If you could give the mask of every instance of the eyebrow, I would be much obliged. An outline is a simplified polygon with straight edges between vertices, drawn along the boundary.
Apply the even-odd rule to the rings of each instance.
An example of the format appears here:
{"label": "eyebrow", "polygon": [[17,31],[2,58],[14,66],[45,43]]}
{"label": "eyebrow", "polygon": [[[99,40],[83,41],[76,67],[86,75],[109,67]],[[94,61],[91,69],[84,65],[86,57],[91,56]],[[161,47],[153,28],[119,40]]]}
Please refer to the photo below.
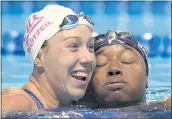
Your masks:
{"label": "eyebrow", "polygon": [[126,49],[133,51],[134,51],[132,48],[127,45],[122,45],[123,48]]}
{"label": "eyebrow", "polygon": [[[133,52],[137,55],[134,50],[134,49],[131,48],[131,46],[125,45],[120,45],[124,48],[123,53],[125,50],[129,50]],[[103,49],[100,48],[99,50],[94,53],[97,55],[107,50],[109,48],[101,48]]]}
{"label": "eyebrow", "polygon": [[92,41],[94,41],[94,37],[90,37],[89,42]]}
{"label": "eyebrow", "polygon": [[104,49],[100,49],[94,53],[97,55],[107,50],[107,48],[102,48]]}
{"label": "eyebrow", "polygon": [[77,36],[69,36],[65,38],[64,41],[69,40],[67,39],[74,38],[81,39],[81,37]]}
{"label": "eyebrow", "polygon": [[122,46],[125,50],[123,52],[126,50],[128,50],[132,51],[135,55],[139,55],[136,53],[136,51],[139,52],[130,46],[126,45],[122,45]]}
{"label": "eyebrow", "polygon": [[[75,38],[79,40],[83,39],[82,38],[78,36],[71,36],[67,37],[63,40],[65,41],[71,38]],[[90,37],[88,41],[89,42],[90,42],[94,41],[94,37]]]}
{"label": "eyebrow", "polygon": [[130,46],[126,45],[122,45],[123,48],[129,50],[134,51],[132,52],[136,52],[133,50],[135,49]]}

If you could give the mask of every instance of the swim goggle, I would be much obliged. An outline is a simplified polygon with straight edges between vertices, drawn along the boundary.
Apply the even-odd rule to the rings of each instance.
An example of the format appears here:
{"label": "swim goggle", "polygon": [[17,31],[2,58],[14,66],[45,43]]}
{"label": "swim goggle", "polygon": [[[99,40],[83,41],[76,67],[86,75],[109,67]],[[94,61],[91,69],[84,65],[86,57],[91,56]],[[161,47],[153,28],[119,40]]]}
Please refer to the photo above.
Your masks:
{"label": "swim goggle", "polygon": [[61,30],[68,29],[72,28],[78,24],[86,24],[90,26],[88,27],[91,27],[93,29],[94,24],[91,18],[87,16],[86,17],[82,11],[80,14],[76,15],[69,15],[64,18],[62,23],[59,25],[60,29]]}
{"label": "swim goggle", "polygon": [[147,56],[147,52],[145,48],[141,45],[138,42],[135,38],[130,32],[126,32],[120,31],[109,30],[106,34],[102,34],[95,37],[94,46],[95,51],[96,51],[100,48],[104,46],[113,45],[117,44],[118,43],[124,44],[132,47],[138,51],[140,53],[144,60],[147,68],[146,70],[148,76],[148,67]]}
{"label": "swim goggle", "polygon": [[139,44],[132,34],[128,32],[118,32],[113,30],[109,30],[106,34],[102,34],[98,36],[95,37],[95,51],[97,51],[100,47],[110,45],[116,44],[116,42],[120,42],[120,43],[128,45],[132,47],[138,51],[142,56],[145,60],[147,54],[146,50],[143,46]]}

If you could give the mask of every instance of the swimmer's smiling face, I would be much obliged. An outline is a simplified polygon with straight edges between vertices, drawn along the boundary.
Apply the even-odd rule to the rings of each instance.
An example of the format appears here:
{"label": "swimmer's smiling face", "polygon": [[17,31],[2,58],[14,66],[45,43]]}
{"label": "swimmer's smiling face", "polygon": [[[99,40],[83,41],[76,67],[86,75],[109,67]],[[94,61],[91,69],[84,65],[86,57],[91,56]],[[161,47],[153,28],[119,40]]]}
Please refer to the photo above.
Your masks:
{"label": "swimmer's smiling face", "polygon": [[95,65],[94,44],[94,39],[92,36],[92,31],[85,25],[79,25],[74,28],[69,30],[65,30],[58,33],[54,36],[48,41],[48,45],[47,52],[44,52],[44,54],[42,58],[44,69],[45,67],[45,74],[48,80],[47,80],[50,85],[53,89],[57,96],[60,100],[62,102],[66,102],[75,99],[79,99],[83,97],[88,84],[89,83],[96,64]]}
{"label": "swimmer's smiling face", "polygon": [[117,45],[105,46],[96,51],[96,68],[94,77],[92,81],[93,90],[93,94],[98,102],[108,107],[113,107],[124,104],[125,105],[130,104],[128,103],[138,102],[143,99],[146,87],[147,87],[147,83],[146,68],[145,63],[143,59],[139,53],[133,48],[129,46],[118,44]]}

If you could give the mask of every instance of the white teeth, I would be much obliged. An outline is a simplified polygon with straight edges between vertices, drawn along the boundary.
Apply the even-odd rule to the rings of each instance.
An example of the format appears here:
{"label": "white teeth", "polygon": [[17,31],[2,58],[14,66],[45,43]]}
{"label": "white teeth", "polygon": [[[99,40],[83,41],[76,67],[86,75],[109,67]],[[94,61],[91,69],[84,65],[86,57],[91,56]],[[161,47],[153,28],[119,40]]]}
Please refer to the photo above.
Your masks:
{"label": "white teeth", "polygon": [[87,73],[81,72],[75,72],[70,75],[74,76],[87,77],[89,75]]}

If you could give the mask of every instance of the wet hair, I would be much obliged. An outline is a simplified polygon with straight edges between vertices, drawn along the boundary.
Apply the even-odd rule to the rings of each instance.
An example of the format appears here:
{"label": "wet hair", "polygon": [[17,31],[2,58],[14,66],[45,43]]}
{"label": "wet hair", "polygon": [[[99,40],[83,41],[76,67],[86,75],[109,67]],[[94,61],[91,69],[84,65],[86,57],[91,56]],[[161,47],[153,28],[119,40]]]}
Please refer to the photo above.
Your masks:
{"label": "wet hair", "polygon": [[48,42],[49,41],[45,40],[41,47],[42,49],[48,46]]}
{"label": "wet hair", "polygon": [[[48,45],[48,41],[46,40],[45,40],[41,47],[41,49],[45,49]],[[39,55],[38,53],[36,57],[37,57],[38,59]],[[47,50],[46,51],[47,53]]]}
{"label": "wet hair", "polygon": [[46,54],[48,50],[48,40],[45,40],[41,47],[41,49],[45,50]]}

